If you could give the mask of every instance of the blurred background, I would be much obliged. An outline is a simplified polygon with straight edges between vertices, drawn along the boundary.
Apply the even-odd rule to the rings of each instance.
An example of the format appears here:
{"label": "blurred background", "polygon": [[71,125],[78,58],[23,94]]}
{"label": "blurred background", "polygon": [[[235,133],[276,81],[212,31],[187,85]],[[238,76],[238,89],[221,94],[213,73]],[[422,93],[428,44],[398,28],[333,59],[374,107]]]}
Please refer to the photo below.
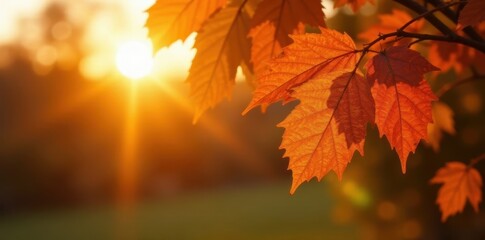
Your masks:
{"label": "blurred background", "polygon": [[[464,212],[441,224],[435,199],[438,187],[429,185],[429,180],[447,160],[467,161],[485,151],[485,116],[483,112],[484,83],[479,82],[461,86],[446,94],[442,100],[454,109],[457,133],[453,137],[445,134],[439,154],[422,144],[408,162],[408,174],[402,175],[397,155],[389,149],[388,141],[379,138],[376,128],[369,127],[365,158],[356,155],[340,183],[332,173],[319,183],[315,181],[302,185],[293,197],[288,194],[292,175],[287,169],[288,159],[282,159],[283,151],[278,149],[283,131],[275,126],[286,116],[295,104],[271,107],[265,115],[255,110],[242,118],[241,113],[251,98],[251,89],[240,75],[232,98],[206,114],[197,125],[192,125],[192,107],[188,101],[188,86],[184,81],[196,50],[191,50],[195,35],[152,54],[151,44],[143,27],[147,16],[144,12],[155,0],[0,0],[0,239],[485,239],[485,213],[476,214],[468,204]],[[354,35],[378,22],[375,12],[390,12],[390,1],[383,1],[377,6],[367,5],[354,15],[350,9],[332,10],[333,1],[324,1],[329,27]],[[448,73],[430,82],[436,88],[461,76]],[[476,166],[483,175],[485,167],[482,163]]]}

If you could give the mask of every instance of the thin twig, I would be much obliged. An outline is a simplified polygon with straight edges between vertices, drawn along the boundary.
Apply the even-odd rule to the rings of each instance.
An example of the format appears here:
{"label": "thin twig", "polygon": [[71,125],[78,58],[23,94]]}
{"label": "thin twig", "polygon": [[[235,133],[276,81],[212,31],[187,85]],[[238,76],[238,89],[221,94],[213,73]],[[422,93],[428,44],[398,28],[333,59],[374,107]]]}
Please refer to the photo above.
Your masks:
{"label": "thin twig", "polygon": [[[484,53],[485,53],[485,42],[477,41],[470,39],[457,35],[444,25],[444,24],[434,17],[433,13],[442,9],[461,3],[462,2],[453,2],[446,5],[427,11],[422,12],[417,16],[412,19],[406,23],[395,32],[381,35],[376,39],[370,43],[367,44],[367,46],[371,46],[380,41],[390,37],[413,38],[419,39],[409,44],[409,46],[420,41],[429,40],[442,41],[446,42],[459,43],[476,49]],[[447,30],[444,32],[449,33],[444,36],[425,34],[413,33],[404,31],[407,27],[416,21],[420,19],[425,18],[429,21],[429,17],[431,17],[439,22],[438,26],[444,26]],[[402,2],[408,4],[413,3],[409,6],[419,7],[418,6],[422,8],[422,6],[412,1],[406,0],[394,0],[401,3]],[[362,52],[365,54],[371,48],[366,46],[367,50]]]}
{"label": "thin twig", "polygon": [[455,43],[459,43],[476,49],[480,51],[485,53],[485,43],[476,42],[476,41],[458,36],[453,38],[448,36],[435,35],[427,34],[414,33],[402,31],[398,31],[390,33],[381,35],[373,41],[365,45],[367,46],[372,45],[378,42],[387,38],[391,37],[414,38],[420,39],[421,41],[426,40],[431,40],[438,41]]}
{"label": "thin twig", "polygon": [[437,91],[436,95],[439,99],[440,98],[445,94],[451,90],[461,85],[468,83],[475,82],[481,80],[485,80],[485,75],[473,75],[473,76],[451,83],[447,84],[443,86]]}
{"label": "thin twig", "polygon": [[468,165],[469,168],[472,167],[481,161],[485,160],[485,153],[483,154],[482,154],[472,159]]}

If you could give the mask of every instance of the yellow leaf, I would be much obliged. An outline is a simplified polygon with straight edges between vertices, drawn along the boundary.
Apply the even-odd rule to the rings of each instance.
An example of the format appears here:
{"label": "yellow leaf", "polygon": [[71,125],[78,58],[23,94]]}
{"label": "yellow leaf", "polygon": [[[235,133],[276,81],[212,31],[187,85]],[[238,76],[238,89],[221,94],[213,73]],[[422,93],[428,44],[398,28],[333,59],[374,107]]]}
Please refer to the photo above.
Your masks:
{"label": "yellow leaf", "polygon": [[190,85],[190,94],[196,106],[194,122],[208,109],[213,107],[225,98],[230,96],[233,87],[238,66],[244,62],[248,67],[249,63],[250,42],[247,36],[249,29],[250,12],[252,5],[255,1],[241,0],[236,0],[220,11],[205,23],[201,31],[197,36],[194,47],[198,50],[193,61],[187,81]]}
{"label": "yellow leaf", "polygon": [[154,44],[154,49],[158,49],[169,45],[179,39],[184,40],[193,32],[199,31],[202,25],[212,14],[225,5],[227,0],[159,0],[148,10],[149,16],[147,20],[146,26],[149,30],[149,35]]}

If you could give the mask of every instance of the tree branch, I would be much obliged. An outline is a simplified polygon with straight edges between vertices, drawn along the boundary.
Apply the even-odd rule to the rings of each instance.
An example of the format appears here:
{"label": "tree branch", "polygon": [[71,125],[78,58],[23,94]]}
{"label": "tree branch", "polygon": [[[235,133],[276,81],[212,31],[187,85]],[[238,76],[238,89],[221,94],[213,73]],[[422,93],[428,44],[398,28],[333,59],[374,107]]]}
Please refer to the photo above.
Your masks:
{"label": "tree branch", "polygon": [[[428,10],[418,3],[411,0],[393,0],[405,6],[419,14],[419,15],[404,25],[397,31],[398,33],[405,28],[415,21],[421,18],[424,18],[444,34],[443,38],[439,38],[435,35],[424,34],[414,37],[419,39],[419,41],[428,40],[432,40],[450,42],[459,43],[467,46],[472,47],[484,53],[485,53],[485,42],[466,38],[458,35],[450,29],[443,23],[432,14],[433,13],[442,9],[447,9],[447,7],[460,3],[461,2],[450,3],[428,11]],[[406,33],[404,31],[401,37],[412,37],[410,33]]]}
{"label": "tree branch", "polygon": [[[442,7],[450,4],[446,4],[440,0],[427,0],[427,2],[428,2],[437,8],[440,8],[440,11],[448,18],[456,24],[458,21],[458,14],[457,14],[448,7],[442,8]],[[484,41],[484,40],[470,25],[466,27],[461,30],[468,36],[472,39],[476,41]],[[458,3],[463,3],[463,1],[458,1],[460,2],[455,2]]]}
{"label": "tree branch", "polygon": [[[425,16],[425,19],[429,22],[444,35],[452,36],[456,36],[457,35],[442,22],[433,15],[430,14]],[[393,0],[396,2],[410,9],[420,15],[424,14],[429,11],[424,7],[418,3],[412,0]]]}
{"label": "tree branch", "polygon": [[449,7],[463,3],[461,2],[450,2],[450,3],[435,7],[435,8],[421,14],[414,18],[410,21],[403,25],[400,29],[401,30],[403,30],[414,22],[433,13],[438,11],[442,11],[444,9],[448,9],[449,11]]}

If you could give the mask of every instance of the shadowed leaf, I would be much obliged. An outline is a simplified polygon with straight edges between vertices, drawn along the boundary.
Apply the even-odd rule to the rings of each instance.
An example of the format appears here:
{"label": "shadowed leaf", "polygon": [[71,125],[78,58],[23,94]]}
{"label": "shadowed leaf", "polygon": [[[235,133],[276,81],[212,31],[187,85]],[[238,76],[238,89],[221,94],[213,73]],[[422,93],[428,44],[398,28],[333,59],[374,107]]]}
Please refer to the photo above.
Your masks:
{"label": "shadowed leaf", "polygon": [[289,167],[292,171],[293,183],[290,191],[292,195],[300,184],[315,177],[319,180],[332,170],[337,174],[340,180],[347,165],[351,160],[356,149],[362,156],[365,137],[366,123],[374,121],[374,103],[370,91],[370,87],[360,74],[339,71],[330,73],[319,72],[306,83],[296,89],[292,96],[302,101],[279,126],[286,128],[281,147],[286,149],[285,156],[290,158]]}
{"label": "shadowed leaf", "polygon": [[298,0],[266,0],[260,3],[252,21],[252,26],[249,35],[252,39],[251,58],[255,68],[255,72],[257,76],[261,75],[266,69],[268,61],[281,53],[281,48],[289,45],[292,41],[288,34],[301,34],[305,33],[305,25],[325,27],[323,8],[320,0],[308,0],[304,1]]}
{"label": "shadowed leaf", "polygon": [[418,53],[405,47],[391,47],[372,58],[367,64],[367,76],[372,85],[372,92],[376,105],[376,122],[381,137],[385,134],[391,145],[397,152],[401,161],[402,172],[406,173],[406,162],[410,152],[414,152],[418,144],[421,139],[427,139],[427,125],[432,122],[431,102],[437,99],[429,85],[423,78],[423,74],[438,69],[432,65]]}

